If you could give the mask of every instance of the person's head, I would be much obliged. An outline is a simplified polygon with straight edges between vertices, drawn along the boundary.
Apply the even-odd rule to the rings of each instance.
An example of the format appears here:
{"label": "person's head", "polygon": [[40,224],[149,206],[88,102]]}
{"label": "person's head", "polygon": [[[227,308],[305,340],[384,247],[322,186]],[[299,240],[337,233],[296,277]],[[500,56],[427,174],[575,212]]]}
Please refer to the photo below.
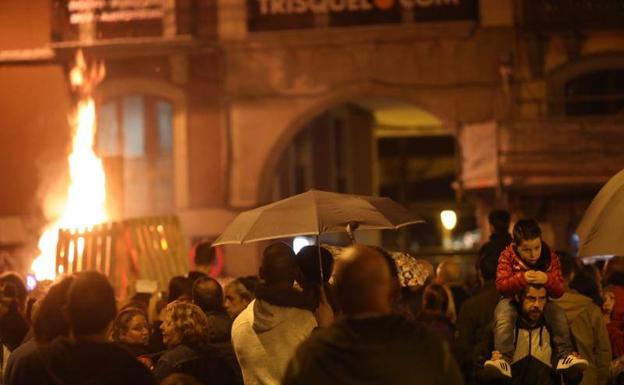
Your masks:
{"label": "person's head", "polygon": [[481,278],[485,282],[489,281],[493,281],[496,277],[496,273],[498,264],[499,255],[500,255],[498,251],[491,251],[489,250],[480,254],[477,260],[477,269]]}
{"label": "person's head", "polygon": [[461,283],[461,269],[460,265],[456,262],[451,260],[445,260],[439,264],[436,270],[436,282],[440,284],[444,284],[450,286],[456,285]]}
{"label": "person's head", "polygon": [[521,315],[527,323],[534,324],[538,322],[542,317],[545,305],[547,301],[547,293],[545,288],[540,285],[528,285],[518,297],[521,308]]}
{"label": "person's head", "polygon": [[254,292],[255,286],[250,290],[245,284],[245,279],[250,277],[243,277],[233,280],[225,285],[224,292],[225,295],[224,300],[224,306],[230,317],[233,319],[244,310],[255,297]]}
{"label": "person's head", "polygon": [[611,286],[608,286],[604,288],[602,296],[602,313],[610,316],[613,310],[615,303],[615,295]]}
{"label": "person's head", "polygon": [[42,300],[38,302],[37,308],[33,315],[33,332],[35,340],[39,343],[45,343],[50,342],[56,338],[69,335],[70,327],[69,321],[66,313],[62,310],[66,307],[69,290],[74,279],[73,275],[64,278],[59,282],[51,286]]}
{"label": "person's head", "polygon": [[[302,248],[296,255],[296,261],[302,274],[302,280],[301,285],[305,287],[320,285],[321,281],[321,274],[319,260],[319,247],[315,245],[310,245]],[[333,257],[330,251],[323,247],[320,247],[320,257],[322,266],[323,278],[323,282],[328,282],[333,272]]]}
{"label": "person's head", "polygon": [[600,307],[602,304],[602,297],[600,281],[596,279],[595,273],[591,265],[580,265],[574,274],[573,279],[567,282],[570,288],[577,291],[577,292],[590,298]]}
{"label": "person's head", "polygon": [[12,271],[8,271],[0,275],[0,286],[4,286],[6,284],[12,285],[15,289],[15,297],[20,311],[25,309],[26,300],[28,293],[24,280],[19,273]]}
{"label": "person's head", "polygon": [[211,243],[209,242],[201,242],[196,246],[195,251],[195,255],[194,259],[195,265],[196,270],[207,274],[210,270],[216,263],[216,252]]}
{"label": "person's head", "polygon": [[299,270],[295,260],[295,255],[292,249],[284,243],[279,242],[269,245],[264,251],[262,261],[259,272],[261,278],[268,286],[291,287],[299,274]]}
{"label": "person's head", "polygon": [[605,283],[611,285],[620,286],[624,286],[624,256],[615,256],[605,262],[603,269]]}
{"label": "person's head", "polygon": [[443,286],[439,284],[429,284],[425,289],[423,293],[423,297],[421,306],[423,310],[434,312],[442,314],[446,314],[448,308],[449,302],[448,294]]}
{"label": "person's head", "polygon": [[68,296],[67,311],[72,332],[76,336],[102,334],[106,333],[108,327],[115,317],[117,312],[115,298],[113,289],[108,280],[104,275],[94,271],[86,271],[78,274],[71,285]]}
{"label": "person's head", "polygon": [[517,251],[522,260],[530,265],[534,265],[539,259],[541,255],[542,247],[541,229],[536,221],[532,219],[524,219],[519,221],[514,225],[513,232],[513,240]]}
{"label": "person's head", "polygon": [[167,302],[172,302],[176,300],[184,300],[189,301],[192,297],[192,287],[193,283],[189,278],[182,276],[175,276],[170,279],[168,287],[168,295]]}
{"label": "person's head", "polygon": [[195,347],[202,346],[208,341],[208,319],[202,310],[197,306],[190,303],[179,301],[175,301],[168,304],[164,312],[163,322],[161,328],[163,335],[163,341],[167,347],[172,348],[181,344],[184,344]]}
{"label": "person's head", "polygon": [[489,213],[488,219],[489,223],[493,230],[493,232],[499,233],[503,232],[508,233],[509,229],[510,221],[510,214],[507,210],[497,209],[493,210]]}
{"label": "person's head", "polygon": [[117,342],[122,342],[130,344],[134,344],[147,345],[149,341],[149,330],[146,313],[138,308],[129,307],[119,312],[113,324],[112,339]]}
{"label": "person's head", "polygon": [[557,254],[559,258],[562,276],[567,285],[574,279],[575,275],[579,269],[578,260],[574,257],[567,253],[563,252],[558,252]]}
{"label": "person's head", "polygon": [[223,310],[223,290],[219,282],[213,278],[208,277],[204,277],[199,279],[194,283],[192,293],[193,303],[201,308],[204,312],[219,311]]}
{"label": "person's head", "polygon": [[347,316],[372,313],[381,314],[387,314],[391,313],[392,278],[387,263],[379,251],[374,247],[358,245],[345,249],[336,263],[335,280],[335,292],[340,307]]}
{"label": "person's head", "polygon": [[190,271],[187,275],[187,277],[191,282],[193,284],[198,280],[205,277],[209,277],[208,276],[205,272],[194,270],[195,271]]}

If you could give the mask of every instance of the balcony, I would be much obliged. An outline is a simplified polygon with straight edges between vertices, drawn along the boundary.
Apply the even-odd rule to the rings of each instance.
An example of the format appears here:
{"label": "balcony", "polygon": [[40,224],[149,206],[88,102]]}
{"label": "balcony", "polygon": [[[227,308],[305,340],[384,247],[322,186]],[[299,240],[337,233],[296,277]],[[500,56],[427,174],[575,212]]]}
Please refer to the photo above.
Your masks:
{"label": "balcony", "polygon": [[468,190],[499,187],[511,189],[536,188],[540,187],[559,188],[574,185],[601,185],[624,167],[624,118],[620,117],[605,118],[517,120],[512,122],[492,123],[464,127],[459,135],[462,163],[461,186]]}
{"label": "balcony", "polygon": [[624,1],[619,0],[522,0],[521,9],[522,14],[521,27],[528,31],[572,31],[584,29],[601,29],[620,28],[624,26]]}

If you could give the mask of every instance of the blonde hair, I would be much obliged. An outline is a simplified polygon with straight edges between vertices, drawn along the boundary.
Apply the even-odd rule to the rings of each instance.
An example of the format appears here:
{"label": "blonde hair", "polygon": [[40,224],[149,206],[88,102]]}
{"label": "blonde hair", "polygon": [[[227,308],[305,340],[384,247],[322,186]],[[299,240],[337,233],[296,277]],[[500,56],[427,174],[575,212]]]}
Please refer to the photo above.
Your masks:
{"label": "blonde hair", "polygon": [[202,310],[197,305],[177,300],[168,304],[164,312],[164,322],[168,322],[172,325],[174,337],[173,345],[186,344],[192,346],[200,347],[204,345],[208,342],[208,319]]}

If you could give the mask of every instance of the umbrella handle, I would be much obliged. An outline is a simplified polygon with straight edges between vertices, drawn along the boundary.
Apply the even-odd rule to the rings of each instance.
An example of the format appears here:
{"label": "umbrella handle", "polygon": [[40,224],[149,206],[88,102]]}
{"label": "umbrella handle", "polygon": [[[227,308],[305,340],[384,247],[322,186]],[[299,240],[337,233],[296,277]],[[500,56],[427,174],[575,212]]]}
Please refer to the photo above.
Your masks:
{"label": "umbrella handle", "polygon": [[359,227],[359,223],[352,221],[347,224],[346,229],[347,234],[349,237],[352,245],[355,245],[356,243],[354,232]]}

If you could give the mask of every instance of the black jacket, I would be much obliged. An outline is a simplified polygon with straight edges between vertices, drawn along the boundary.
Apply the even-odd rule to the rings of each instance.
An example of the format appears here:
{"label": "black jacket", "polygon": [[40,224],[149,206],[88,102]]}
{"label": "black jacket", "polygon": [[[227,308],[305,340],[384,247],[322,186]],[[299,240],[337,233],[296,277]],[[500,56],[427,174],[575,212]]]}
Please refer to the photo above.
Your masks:
{"label": "black jacket", "polygon": [[480,345],[487,342],[492,331],[494,310],[499,300],[500,295],[497,291],[493,281],[488,281],[471,297],[464,303],[459,313],[456,325],[456,330],[454,346],[454,352],[458,362],[463,372],[467,384],[474,384],[473,362],[471,358],[479,349]]}
{"label": "black jacket", "polygon": [[342,320],[325,329],[319,329],[300,345],[289,365],[282,385],[378,384],[391,385],[429,384],[458,385],[463,383],[460,372],[445,343],[437,336],[421,326],[410,322],[399,316],[394,315],[375,318]]}
{"label": "black jacket", "polygon": [[159,382],[171,374],[176,373],[182,373],[190,375],[196,378],[201,384],[212,385],[229,385],[236,384],[239,377],[233,372],[232,368],[220,351],[212,346],[207,346],[200,348],[182,344],[166,351],[157,362],[154,368],[154,375]]}
{"label": "black jacket", "polygon": [[21,358],[23,366],[29,369],[16,372],[10,385],[32,384],[45,385],[107,385],[111,384],[156,385],[155,380],[147,368],[124,349],[112,343],[78,342],[63,338],[46,345],[41,345],[30,354]]}

